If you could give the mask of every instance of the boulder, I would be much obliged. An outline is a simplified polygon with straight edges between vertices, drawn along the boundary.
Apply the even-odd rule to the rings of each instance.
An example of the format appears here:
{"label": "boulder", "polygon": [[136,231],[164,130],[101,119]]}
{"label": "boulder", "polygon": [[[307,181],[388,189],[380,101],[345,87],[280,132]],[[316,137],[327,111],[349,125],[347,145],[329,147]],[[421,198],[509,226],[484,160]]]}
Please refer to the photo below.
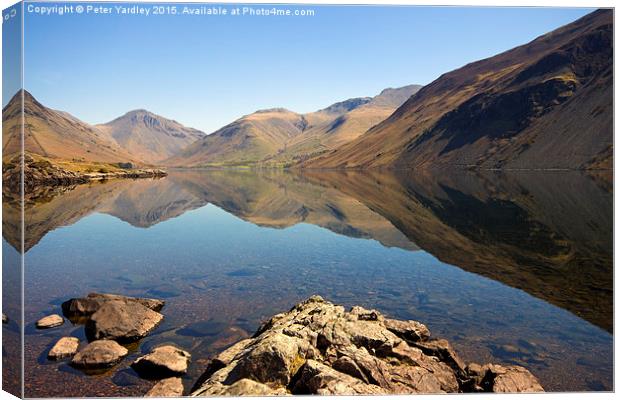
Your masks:
{"label": "boulder", "polygon": [[430,330],[423,324],[416,321],[404,321],[392,319],[385,319],[384,322],[386,328],[399,337],[405,340],[412,342],[427,341],[430,336]]}
{"label": "boulder", "polygon": [[229,385],[219,384],[208,387],[204,392],[200,393],[201,396],[263,396],[286,395],[287,393],[285,389],[281,388],[272,388],[264,384],[245,378],[243,378]]}
{"label": "boulder", "polygon": [[479,387],[484,391],[499,393],[544,392],[544,390],[535,376],[529,371],[523,367],[519,366],[504,366],[491,364],[487,364],[481,367],[475,364],[470,364],[467,368],[472,375]]}
{"label": "boulder", "polygon": [[151,377],[176,376],[186,374],[191,357],[189,353],[174,346],[169,345],[165,345],[156,348],[148,354],[137,359],[131,366],[142,376]]}
{"label": "boulder", "polygon": [[402,321],[386,318],[379,312],[357,306],[348,311],[317,296],[313,296],[285,313],[277,314],[262,325],[252,338],[243,340],[227,349],[211,360],[191,391],[191,396],[305,394],[342,395],[375,394],[453,393],[467,391],[521,391],[542,389],[528,371],[519,367],[476,367],[471,365],[467,368],[447,341],[440,339],[430,339],[429,328],[416,321]]}
{"label": "boulder", "polygon": [[102,305],[110,301],[120,301],[126,303],[138,303],[152,310],[157,312],[161,310],[166,303],[162,300],[146,298],[137,298],[111,294],[90,293],[85,298],[74,298],[67,301],[62,304],[62,309],[65,316],[69,318],[89,317],[101,308]]}
{"label": "boulder", "polygon": [[206,369],[194,384],[192,391],[198,390],[203,383],[219,370],[229,365],[237,355],[241,353],[252,341],[252,339],[243,339],[222,352],[207,363],[207,367]]}
{"label": "boulder", "polygon": [[456,353],[449,342],[444,339],[436,339],[423,342],[417,342],[413,344],[422,350],[426,354],[437,358],[451,367],[457,374],[460,378],[466,376],[465,364]]}
{"label": "boulder", "polygon": [[59,339],[49,352],[48,357],[49,359],[56,360],[64,358],[71,357],[77,353],[79,346],[79,339],[76,337],[64,337]]}
{"label": "boulder", "polygon": [[299,354],[304,351],[300,348],[302,343],[298,338],[294,338],[277,332],[266,336],[263,340],[257,341],[247,348],[245,352],[245,356],[237,361],[229,374],[237,379],[248,378],[263,383],[272,383],[278,385],[285,386],[290,382],[290,378],[296,373],[303,363],[304,358]]}
{"label": "boulder", "polygon": [[90,343],[75,355],[72,360],[72,364],[78,368],[93,369],[107,368],[119,362],[121,359],[127,355],[128,350],[113,340],[97,340]]}
{"label": "boulder", "polygon": [[85,328],[87,337],[91,340],[106,339],[113,339],[123,343],[134,342],[148,335],[163,320],[163,315],[149,308],[138,302],[119,300],[111,300],[105,302],[90,318],[87,322]]}
{"label": "boulder", "polygon": [[36,322],[36,327],[39,329],[47,329],[57,327],[63,325],[64,321],[64,319],[59,315],[55,314],[44,317]]}
{"label": "boulder", "polygon": [[181,378],[177,377],[171,377],[159,381],[146,393],[145,397],[179,397],[183,396],[184,389]]}
{"label": "boulder", "polygon": [[337,395],[372,394],[387,394],[387,391],[376,385],[363,382],[347,374],[339,372],[319,362],[312,360],[308,360],[303,366],[299,378],[295,384],[294,392],[300,394]]}

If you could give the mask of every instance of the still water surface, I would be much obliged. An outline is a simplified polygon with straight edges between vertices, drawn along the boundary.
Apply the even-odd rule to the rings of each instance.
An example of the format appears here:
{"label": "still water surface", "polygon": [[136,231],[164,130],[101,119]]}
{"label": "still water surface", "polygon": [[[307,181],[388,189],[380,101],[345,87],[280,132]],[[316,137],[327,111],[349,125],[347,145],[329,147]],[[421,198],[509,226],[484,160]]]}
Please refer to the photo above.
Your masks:
{"label": "still water surface", "polygon": [[[350,173],[305,173],[230,171],[174,171],[165,179],[106,182],[32,195],[27,204],[25,246],[26,397],[60,396],[142,395],[153,383],[138,378],[128,366],[137,357],[158,343],[174,343],[192,352],[193,362],[185,383],[188,389],[204,369],[204,359],[254,332],[261,321],[316,293],[337,303],[375,308],[392,317],[419,320],[427,324],[433,335],[449,339],[466,362],[520,364],[532,370],[548,391],[612,390],[613,335],[612,192],[609,180],[572,173],[459,174],[435,176]],[[61,335],[84,337],[82,327],[67,324],[56,330],[36,331],[33,323],[40,317],[60,310],[61,302],[95,291],[166,299],[164,323],[152,334],[133,347],[128,359],[103,375],[87,376],[64,363],[46,361],[45,354]],[[5,207],[3,251],[5,259],[16,258],[16,225]]]}

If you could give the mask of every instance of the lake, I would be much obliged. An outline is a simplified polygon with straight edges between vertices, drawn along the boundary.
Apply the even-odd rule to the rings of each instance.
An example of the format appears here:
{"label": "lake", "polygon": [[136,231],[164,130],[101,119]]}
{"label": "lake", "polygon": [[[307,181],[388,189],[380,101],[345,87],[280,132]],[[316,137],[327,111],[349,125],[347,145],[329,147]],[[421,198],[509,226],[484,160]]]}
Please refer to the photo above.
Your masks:
{"label": "lake", "polygon": [[[466,362],[518,364],[530,368],[548,391],[613,391],[613,190],[610,176],[593,176],[575,172],[465,172],[420,173],[304,172],[229,170],[178,170],[161,179],[121,180],[64,188],[46,188],[27,195],[24,229],[25,363],[26,397],[142,396],[154,383],[139,379],[129,366],[140,354],[160,343],[174,343],[191,352],[193,361],[185,381],[187,389],[205,369],[205,359],[255,331],[261,322],[314,294],[348,307],[355,305],[374,308],[391,317],[425,322],[434,336],[447,338]],[[166,299],[165,320],[152,334],[131,348],[128,358],[104,374],[88,376],[65,363],[45,360],[50,347],[64,334],[84,338],[83,328],[66,322],[62,327],[46,331],[35,330],[34,322],[46,314],[61,313],[60,304],[71,297],[82,297],[91,291]],[[19,314],[19,254],[21,230],[15,202],[5,196],[3,206],[4,313]],[[5,337],[18,343],[16,318],[5,326]],[[19,354],[5,345],[5,365]]]}

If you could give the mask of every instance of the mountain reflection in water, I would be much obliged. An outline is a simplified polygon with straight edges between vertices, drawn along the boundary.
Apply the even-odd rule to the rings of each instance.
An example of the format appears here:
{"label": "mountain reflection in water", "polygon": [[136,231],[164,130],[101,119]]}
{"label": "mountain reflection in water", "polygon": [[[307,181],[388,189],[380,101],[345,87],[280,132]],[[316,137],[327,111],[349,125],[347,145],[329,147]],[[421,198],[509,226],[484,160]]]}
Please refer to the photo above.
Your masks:
{"label": "mountain reflection in water", "polygon": [[[25,242],[26,251],[35,245],[51,230],[72,224],[94,212],[106,213],[137,227],[146,228],[211,203],[242,219],[264,227],[284,228],[303,222],[319,226],[348,237],[374,239],[386,246],[412,250],[423,249],[442,261],[520,289],[571,312],[611,332],[613,323],[612,223],[613,195],[605,182],[577,172],[553,172],[475,173],[462,171],[437,176],[395,173],[323,172],[285,173],[287,172],[213,171],[178,171],[163,179],[145,180],[119,180],[31,193],[26,205]],[[5,212],[3,231],[6,240],[16,248],[19,242],[17,213]]]}
{"label": "mountain reflection in water", "polygon": [[[44,188],[28,194],[25,203],[26,325],[70,297],[98,291],[167,298],[165,323],[140,345],[144,348],[171,341],[189,349],[198,360],[253,332],[261,320],[316,292],[341,304],[374,307],[394,317],[419,319],[428,323],[433,333],[451,340],[465,359],[521,364],[533,370],[548,390],[611,390],[612,382],[613,271],[612,252],[612,193],[609,177],[594,177],[576,172],[458,172],[430,175],[409,173],[312,171],[178,170],[161,179],[120,180],[63,188]],[[3,229],[6,257],[18,256],[20,224],[15,200],[5,193],[3,205]],[[103,390],[91,380],[73,377],[74,386],[51,393],[48,385],[29,395],[91,395]],[[26,359],[35,364],[51,339],[27,329]],[[33,380],[62,379],[66,371],[46,364],[29,369]],[[197,362],[186,379],[195,379],[203,371]],[[115,382],[127,380],[121,366],[111,379]],[[103,392],[110,396],[117,394],[110,387]],[[74,334],[68,325],[64,334]]]}

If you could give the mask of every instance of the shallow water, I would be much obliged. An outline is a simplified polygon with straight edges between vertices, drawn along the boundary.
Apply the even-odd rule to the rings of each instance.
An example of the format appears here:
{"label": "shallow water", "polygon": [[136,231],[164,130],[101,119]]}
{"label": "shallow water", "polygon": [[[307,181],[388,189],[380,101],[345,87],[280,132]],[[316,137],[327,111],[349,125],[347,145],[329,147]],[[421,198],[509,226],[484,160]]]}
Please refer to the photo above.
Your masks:
{"label": "shallow water", "polygon": [[[203,370],[206,357],[253,333],[261,321],[316,293],[347,306],[358,304],[397,318],[414,319],[427,323],[433,335],[449,339],[466,362],[514,363],[528,367],[549,391],[612,390],[613,335],[612,194],[608,180],[570,173],[459,174],[418,176],[393,174],[252,172],[248,171],[173,171],[166,179],[117,181],[80,186],[60,192],[32,193],[27,201],[25,231],[25,319],[26,397],[60,396],[141,395],[153,384],[138,378],[128,366],[139,354],[160,343],[174,343],[192,352],[193,362],[185,383],[188,389]],[[154,333],[136,345],[124,362],[101,375],[87,376],[64,363],[45,361],[46,352],[61,335],[72,334],[83,338],[83,328],[66,324],[58,329],[37,332],[33,323],[43,315],[60,311],[60,302],[95,291],[166,299],[165,320]],[[18,258],[15,222],[5,210],[3,251],[6,257]]]}

